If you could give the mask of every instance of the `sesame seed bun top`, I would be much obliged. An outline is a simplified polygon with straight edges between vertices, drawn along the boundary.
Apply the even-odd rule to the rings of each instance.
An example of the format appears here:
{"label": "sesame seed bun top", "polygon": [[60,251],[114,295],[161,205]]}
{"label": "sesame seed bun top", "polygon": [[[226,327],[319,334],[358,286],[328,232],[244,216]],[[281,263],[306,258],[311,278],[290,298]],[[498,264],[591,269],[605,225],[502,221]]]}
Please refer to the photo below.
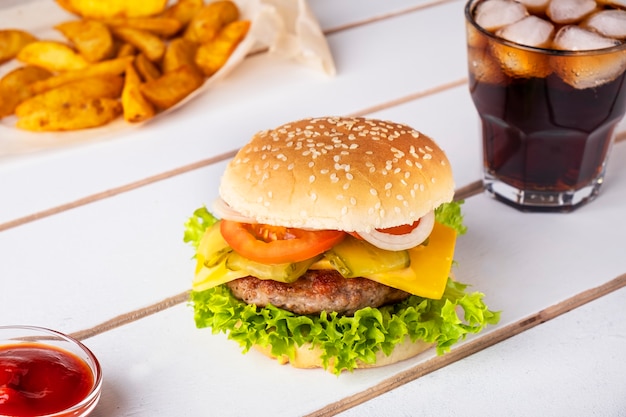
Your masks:
{"label": "sesame seed bun top", "polygon": [[262,223],[291,227],[368,232],[375,228],[386,228],[412,223],[443,203],[451,201],[454,193],[453,177],[449,162],[443,151],[427,136],[403,124],[366,118],[326,117],[300,120],[257,133],[237,154],[225,170],[220,187],[220,197],[235,210]]}

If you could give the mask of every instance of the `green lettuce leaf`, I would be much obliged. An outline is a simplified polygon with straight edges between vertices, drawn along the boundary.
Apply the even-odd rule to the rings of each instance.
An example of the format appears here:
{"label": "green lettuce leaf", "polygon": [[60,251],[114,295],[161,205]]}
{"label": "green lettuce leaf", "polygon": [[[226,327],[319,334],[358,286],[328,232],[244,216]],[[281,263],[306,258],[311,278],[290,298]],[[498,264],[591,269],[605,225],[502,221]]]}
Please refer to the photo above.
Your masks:
{"label": "green lettuce leaf", "polygon": [[203,207],[196,209],[191,217],[184,223],[184,231],[183,242],[191,244],[196,250],[206,229],[218,221],[218,219],[214,216],[203,206]]}
{"label": "green lettuce leaf", "polygon": [[338,375],[344,370],[351,371],[357,367],[359,361],[368,364],[374,363],[379,349],[389,356],[397,344],[403,343],[408,336],[413,342],[418,340],[435,344],[438,355],[449,351],[450,347],[470,334],[480,332],[487,324],[496,324],[499,320],[499,312],[490,311],[483,301],[483,293],[465,293],[466,285],[449,279],[442,299],[435,300],[412,296],[398,304],[376,308],[363,308],[353,316],[341,316],[335,313],[302,316],[270,305],[264,308],[249,305],[235,298],[226,286],[220,286],[199,292],[191,291],[195,323],[198,328],[210,327],[213,333],[225,333],[242,347],[245,354],[252,346],[271,347],[272,354],[278,356],[285,355],[293,360],[296,346],[308,343],[321,348],[324,367]]}
{"label": "green lettuce leaf", "polygon": [[464,199],[443,204],[435,209],[435,219],[439,223],[455,229],[459,235],[465,234],[468,228],[463,223],[463,216],[461,212],[461,206],[464,202]]}

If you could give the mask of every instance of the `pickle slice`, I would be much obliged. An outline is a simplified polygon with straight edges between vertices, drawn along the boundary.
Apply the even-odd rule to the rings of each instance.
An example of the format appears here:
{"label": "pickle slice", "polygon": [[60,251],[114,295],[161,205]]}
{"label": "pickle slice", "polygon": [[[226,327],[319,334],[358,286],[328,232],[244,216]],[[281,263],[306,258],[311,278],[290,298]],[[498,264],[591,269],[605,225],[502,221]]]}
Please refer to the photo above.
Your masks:
{"label": "pickle slice", "polygon": [[343,241],[325,253],[325,256],[337,271],[347,278],[357,277],[394,270],[402,269],[410,266],[410,259],[408,251],[391,251],[380,249],[372,245],[365,241],[357,239],[351,236],[347,236]]}
{"label": "pickle slice", "polygon": [[222,262],[227,255],[233,251],[232,249],[224,239],[221,234],[220,230],[219,221],[207,229],[201,240],[197,250],[197,252],[202,258],[204,266],[210,268]]}
{"label": "pickle slice", "polygon": [[315,257],[304,261],[280,264],[265,264],[253,261],[246,258],[235,252],[231,252],[226,260],[226,267],[231,270],[244,270],[250,275],[262,279],[267,280],[267,279],[286,283],[290,283],[295,281],[308,270],[309,267],[319,259],[319,257]]}

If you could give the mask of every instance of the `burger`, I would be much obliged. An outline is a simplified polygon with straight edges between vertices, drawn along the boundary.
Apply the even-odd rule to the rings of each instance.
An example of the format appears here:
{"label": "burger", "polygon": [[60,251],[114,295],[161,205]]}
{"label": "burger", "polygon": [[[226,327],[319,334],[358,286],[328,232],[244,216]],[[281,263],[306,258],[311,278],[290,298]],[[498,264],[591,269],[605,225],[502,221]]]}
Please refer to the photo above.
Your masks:
{"label": "burger", "polygon": [[255,348],[279,362],[302,368],[321,367],[335,373],[390,364],[413,356],[434,346],[441,355],[453,344],[497,321],[499,314],[488,309],[480,292],[466,293],[467,286],[450,278],[456,237],[465,232],[459,201],[453,201],[454,185],[449,159],[431,138],[403,124],[359,117],[321,117],[296,121],[255,134],[227,165],[220,182],[219,196],[210,209],[201,206],[186,223],[184,240],[194,245],[197,264],[190,297],[197,327],[225,333],[246,351]]}

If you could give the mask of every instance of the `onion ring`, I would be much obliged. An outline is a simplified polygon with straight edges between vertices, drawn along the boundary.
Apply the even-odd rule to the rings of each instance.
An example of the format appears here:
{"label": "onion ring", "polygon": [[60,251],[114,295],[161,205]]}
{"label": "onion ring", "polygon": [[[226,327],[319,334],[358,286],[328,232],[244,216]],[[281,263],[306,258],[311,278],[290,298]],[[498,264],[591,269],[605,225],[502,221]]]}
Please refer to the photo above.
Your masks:
{"label": "onion ring", "polygon": [[410,249],[420,244],[426,240],[431,233],[434,226],[435,218],[434,211],[431,211],[421,218],[418,225],[410,232],[402,235],[398,235],[386,233],[376,230],[369,232],[358,232],[360,237],[369,243],[381,249],[396,251]]}
{"label": "onion ring", "polygon": [[220,197],[219,197],[214,201],[212,209],[215,215],[222,219],[234,221],[242,223],[249,223],[251,224],[258,223],[255,219],[244,215],[234,209]]}

